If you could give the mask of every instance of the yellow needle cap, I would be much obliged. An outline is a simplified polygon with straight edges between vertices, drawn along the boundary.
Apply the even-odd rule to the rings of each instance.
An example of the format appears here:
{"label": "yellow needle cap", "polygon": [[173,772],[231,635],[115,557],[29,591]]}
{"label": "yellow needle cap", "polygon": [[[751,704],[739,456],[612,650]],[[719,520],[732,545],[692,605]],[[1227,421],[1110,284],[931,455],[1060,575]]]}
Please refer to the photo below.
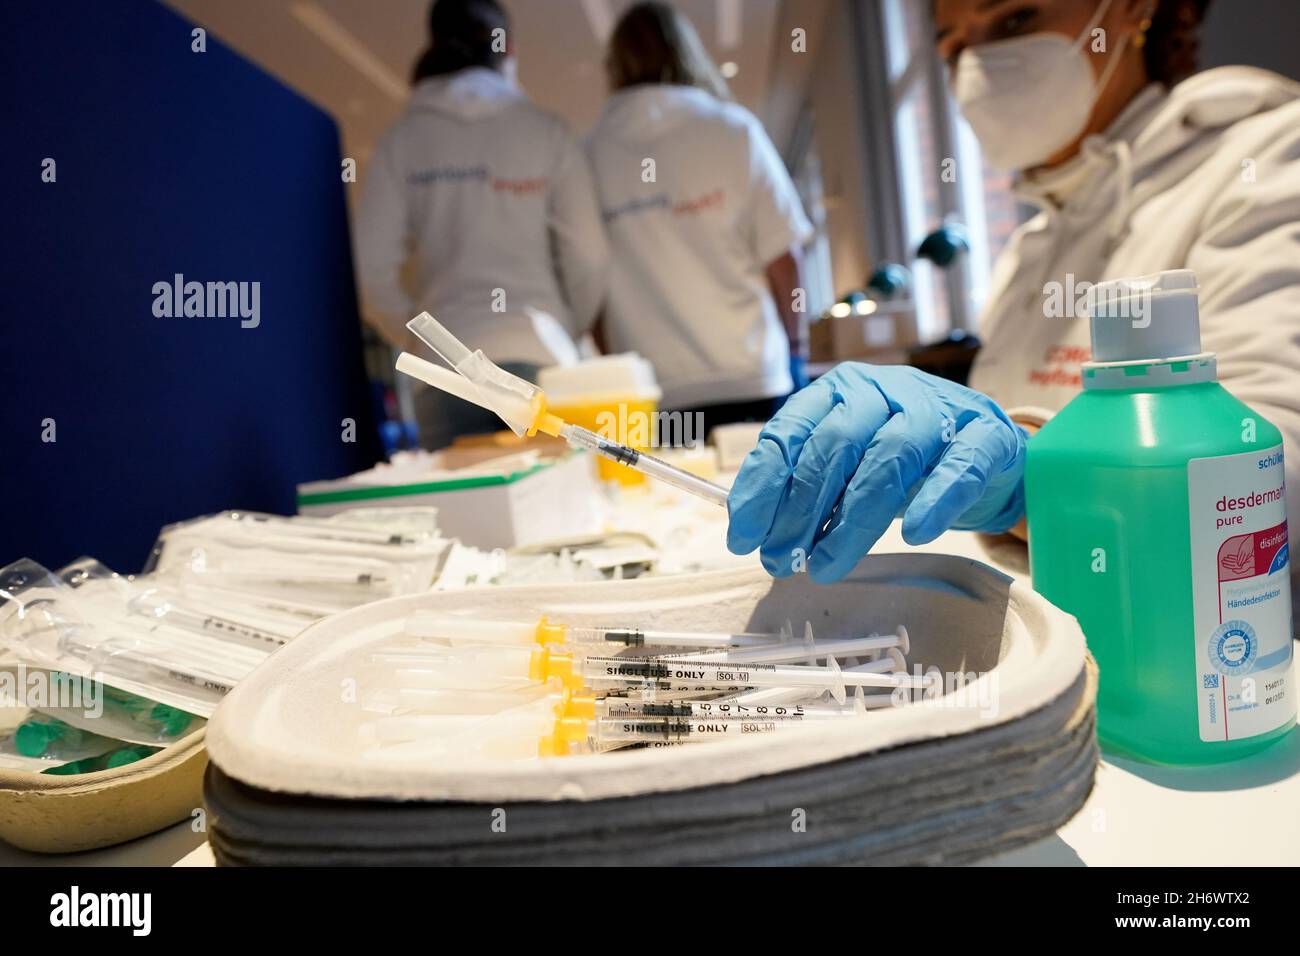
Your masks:
{"label": "yellow needle cap", "polygon": [[572,743],[581,743],[586,741],[588,737],[588,721],[579,718],[567,717],[556,720],[555,731],[555,736],[560,737]]}
{"label": "yellow needle cap", "polygon": [[586,720],[568,717],[561,717],[556,720],[552,734],[539,738],[538,745],[538,754],[543,757],[571,755],[571,745],[583,743],[588,739],[588,725]]}
{"label": "yellow needle cap", "polygon": [[572,690],[580,689],[584,682],[582,677],[577,671],[576,664],[572,655],[556,653],[549,648],[544,648],[530,654],[529,679],[533,681],[544,682],[554,679],[559,680],[563,686]]}
{"label": "yellow needle cap", "polygon": [[589,720],[596,718],[596,701],[594,697],[575,694],[571,692],[566,692],[563,702],[563,716]]}
{"label": "yellow needle cap", "polygon": [[563,419],[548,412],[544,393],[539,392],[532,400],[532,411],[533,421],[527,431],[528,436],[535,435],[538,431],[559,438],[560,431],[566,424]]}
{"label": "yellow needle cap", "polygon": [[544,615],[540,620],[536,630],[535,639],[537,643],[544,646],[564,643],[567,628],[563,625],[550,624]]}
{"label": "yellow needle cap", "polygon": [[569,744],[566,738],[558,731],[547,736],[541,737],[538,742],[538,756],[543,757],[557,757],[570,755]]}

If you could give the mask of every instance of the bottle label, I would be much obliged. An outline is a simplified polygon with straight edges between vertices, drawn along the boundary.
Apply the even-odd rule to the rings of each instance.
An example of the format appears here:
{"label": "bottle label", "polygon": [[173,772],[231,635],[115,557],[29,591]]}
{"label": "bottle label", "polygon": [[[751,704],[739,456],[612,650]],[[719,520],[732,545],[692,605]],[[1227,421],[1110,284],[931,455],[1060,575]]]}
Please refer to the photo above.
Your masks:
{"label": "bottle label", "polygon": [[1192,583],[1200,737],[1204,742],[1236,740],[1275,730],[1296,715],[1292,664],[1291,597],[1282,446],[1257,452],[1191,460],[1188,465]]}

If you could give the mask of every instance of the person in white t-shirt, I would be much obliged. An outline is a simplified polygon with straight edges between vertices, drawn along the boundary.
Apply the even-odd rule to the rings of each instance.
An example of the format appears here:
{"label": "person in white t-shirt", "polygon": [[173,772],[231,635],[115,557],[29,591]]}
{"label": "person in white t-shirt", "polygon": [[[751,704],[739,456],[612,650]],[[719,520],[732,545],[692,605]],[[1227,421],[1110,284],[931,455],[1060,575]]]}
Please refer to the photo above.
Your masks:
{"label": "person in white t-shirt", "polygon": [[613,92],[590,136],[589,151],[612,254],[609,293],[602,326],[604,345],[613,351],[636,351],[654,363],[666,409],[703,412],[705,426],[769,417],[797,383],[791,379],[807,352],[806,331],[795,293],[802,287],[800,249],[813,233],[791,179],[759,120],[733,100],[690,23],[668,4],[651,2],[634,4],[611,33],[606,65]]}
{"label": "person in white t-shirt", "polygon": [[[430,9],[430,45],[416,66],[414,91],[403,115],[382,137],[372,158],[356,227],[359,282],[368,319],[391,344],[414,351],[424,351],[405,330],[405,321],[425,309],[469,345],[515,373],[531,379],[540,367],[576,359],[575,341],[592,327],[604,296],[608,251],[586,155],[564,121],[535,107],[514,82],[507,14],[496,0],[437,0]],[[422,385],[414,398],[424,447],[438,449],[462,434],[497,430],[501,424],[489,413]],[[402,282],[403,265],[413,256],[413,296]]]}

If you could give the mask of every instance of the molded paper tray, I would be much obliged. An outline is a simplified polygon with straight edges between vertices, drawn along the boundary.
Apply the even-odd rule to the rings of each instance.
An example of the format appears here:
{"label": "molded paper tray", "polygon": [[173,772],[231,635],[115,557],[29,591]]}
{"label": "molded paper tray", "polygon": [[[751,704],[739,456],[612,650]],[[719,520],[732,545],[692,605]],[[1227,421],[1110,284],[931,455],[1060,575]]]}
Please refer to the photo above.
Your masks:
{"label": "molded paper tray", "polygon": [[150,756],[120,768],[85,774],[64,776],[0,769],[0,840],[29,851],[47,853],[75,852],[118,844],[160,830],[190,816],[202,806],[201,783],[206,762],[203,745],[205,730],[200,729]]}
{"label": "molded paper tray", "polygon": [[[207,780],[212,842],[219,863],[453,863],[956,862],[996,853],[1049,833],[1076,812],[1090,789],[1097,758],[1094,724],[1095,681],[1077,623],[1030,590],[979,562],[949,556],[911,553],[868,557],[843,583],[819,588],[802,576],[779,581],[750,570],[577,586],[512,588],[398,598],[339,614],[308,629],[245,680],[220,706],[207,731],[213,767]],[[909,627],[914,665],[982,674],[964,696],[873,712],[863,720],[820,723],[801,732],[604,755],[415,768],[359,760],[361,710],[339,691],[351,680],[360,692],[378,677],[367,660],[370,647],[398,632],[409,613],[422,607],[492,617],[546,615],[571,623],[637,623],[684,629],[774,629],[787,618],[812,620],[820,638]],[[506,832],[493,827],[497,807],[506,810]],[[802,811],[806,829],[792,826]]]}

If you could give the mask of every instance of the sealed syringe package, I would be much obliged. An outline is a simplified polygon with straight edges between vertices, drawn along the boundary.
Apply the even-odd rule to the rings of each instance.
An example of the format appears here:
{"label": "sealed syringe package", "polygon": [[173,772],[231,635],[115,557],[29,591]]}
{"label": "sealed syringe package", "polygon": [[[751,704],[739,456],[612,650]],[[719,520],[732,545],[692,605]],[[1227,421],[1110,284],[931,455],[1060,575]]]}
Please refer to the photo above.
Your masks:
{"label": "sealed syringe package", "polygon": [[953,556],[909,553],[867,557],[842,583],[819,588],[802,575],[775,581],[756,568],[616,582],[514,587],[402,597],[357,608],[311,626],[232,692],[217,709],[209,729],[210,765],[205,785],[214,854],[221,865],[347,864],[931,864],[971,862],[1050,835],[1078,811],[1091,788],[1097,762],[1094,707],[1096,675],[1077,624],[1027,587],[978,562]]}
{"label": "sealed syringe package", "polygon": [[386,514],[380,509],[359,509],[324,518],[230,511],[173,524],[162,529],[146,568],[147,574],[172,580],[186,590],[261,604],[281,605],[310,619],[373,600],[429,589],[452,544],[437,532],[435,508],[405,508]]}
{"label": "sealed syringe package", "polygon": [[84,561],[55,575],[29,559],[0,568],[0,594],[6,602],[0,609],[0,641],[24,665],[110,687],[187,713],[207,717],[225,694],[277,646],[271,633],[236,621],[214,618],[174,600],[168,592],[117,576],[96,563]]}
{"label": "sealed syringe package", "polygon": [[26,558],[0,569],[0,698],[7,698],[6,724],[0,738],[0,840],[47,853],[80,850],[134,838],[193,814],[199,806],[205,720],[225,694],[276,650],[312,623],[340,609],[384,597],[427,590],[446,558],[452,544],[438,533],[434,508],[359,509],[324,520],[229,511],[164,528],[143,575],[122,576],[89,557],[52,571]]}
{"label": "sealed syringe package", "polygon": [[[167,656],[141,657],[158,645],[159,619],[138,614],[131,607],[138,586],[88,558],[52,572],[27,559],[0,569],[0,650],[7,658],[0,668],[0,692],[7,722],[0,736],[0,840],[26,850],[54,853],[91,849],[131,840],[191,816],[200,805],[200,781],[204,766],[204,721],[189,704],[202,705],[191,689],[168,679]],[[115,687],[105,681],[106,670],[122,678]],[[209,711],[217,698],[207,697]]]}

